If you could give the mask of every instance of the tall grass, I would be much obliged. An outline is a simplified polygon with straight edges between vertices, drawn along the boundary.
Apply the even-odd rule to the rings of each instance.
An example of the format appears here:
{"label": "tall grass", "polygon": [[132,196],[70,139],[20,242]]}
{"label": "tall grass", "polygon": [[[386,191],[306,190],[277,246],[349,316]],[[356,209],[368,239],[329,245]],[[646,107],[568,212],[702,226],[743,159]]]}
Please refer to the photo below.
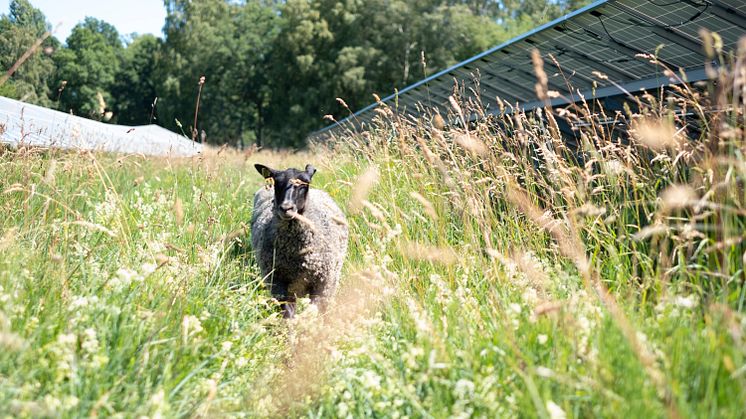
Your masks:
{"label": "tall grass", "polygon": [[[644,95],[624,111],[609,113],[592,103],[528,114],[516,111],[470,123],[467,116],[485,111],[462,91],[451,99],[451,114],[412,120],[381,104],[375,124],[365,134],[349,133],[304,155],[213,151],[194,159],[153,159],[29,150],[4,150],[0,160],[0,314],[0,410],[15,416],[130,416],[489,417],[742,417],[746,405],[744,253],[744,56],[731,65],[712,70],[712,85],[675,87],[663,93]],[[253,193],[262,183],[250,165],[256,162],[282,167],[313,163],[320,169],[312,185],[328,192],[346,209],[352,238],[343,283],[333,307],[325,315],[303,306],[296,320],[285,322],[263,286],[246,242]],[[560,117],[577,126],[576,142],[565,142],[558,127]],[[630,128],[626,135],[609,119]],[[538,94],[553,95],[539,82]]]}
{"label": "tall grass", "polygon": [[[598,103],[584,103],[557,110],[546,108],[530,115],[501,104],[504,115],[468,123],[468,115],[485,115],[480,103],[467,99],[467,86],[451,99],[451,114],[416,120],[401,116],[381,103],[371,129],[359,135],[349,132],[334,142],[348,145],[357,166],[377,168],[381,179],[364,203],[367,211],[353,219],[358,257],[372,265],[396,288],[395,298],[383,307],[375,341],[364,344],[366,356],[353,358],[316,412],[383,414],[392,410],[411,415],[512,415],[518,413],[541,416],[741,416],[744,409],[744,265],[746,261],[744,196],[744,57],[741,52],[728,67],[710,68],[711,79],[704,87],[686,84],[636,98],[625,110],[607,114]],[[574,143],[563,140],[557,119],[576,127]],[[549,93],[541,78],[536,91]],[[456,122],[445,129],[442,118]],[[670,69],[662,69],[670,77],[678,77]]]}

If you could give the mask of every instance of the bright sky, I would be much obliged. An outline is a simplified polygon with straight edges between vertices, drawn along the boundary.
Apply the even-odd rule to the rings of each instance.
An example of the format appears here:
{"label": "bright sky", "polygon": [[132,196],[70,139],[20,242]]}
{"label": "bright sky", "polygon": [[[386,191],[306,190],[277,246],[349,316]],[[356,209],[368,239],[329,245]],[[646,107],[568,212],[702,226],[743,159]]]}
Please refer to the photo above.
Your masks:
{"label": "bright sky", "polygon": [[[58,23],[62,23],[54,34],[60,41],[64,42],[74,26],[88,16],[94,17],[107,22],[115,26],[121,35],[127,35],[135,32],[141,34],[149,33],[161,37],[166,15],[166,11],[162,0],[29,0],[33,5],[44,13],[48,21],[55,27]],[[0,0],[0,14],[8,14],[10,0]]]}

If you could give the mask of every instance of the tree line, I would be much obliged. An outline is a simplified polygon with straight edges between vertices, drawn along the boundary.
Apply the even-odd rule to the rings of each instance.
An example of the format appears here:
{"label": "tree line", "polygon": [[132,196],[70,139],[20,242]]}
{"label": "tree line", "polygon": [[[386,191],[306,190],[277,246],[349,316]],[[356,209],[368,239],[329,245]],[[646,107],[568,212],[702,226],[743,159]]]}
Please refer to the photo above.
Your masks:
{"label": "tree line", "polygon": [[[163,0],[167,13],[162,37],[119,33],[113,25],[90,16],[76,25],[64,43],[52,36],[45,39],[38,52],[25,62],[0,89],[0,95],[107,122],[131,125],[155,123],[168,129],[217,144],[301,147],[307,134],[329,123],[322,118],[327,114],[338,120],[373,102],[373,93],[384,96],[582,5],[587,0],[289,0],[285,1]],[[0,69],[7,72],[25,51],[52,28],[43,13],[27,0],[11,0],[8,13],[0,16]],[[198,120],[193,124],[198,92],[200,96]]]}

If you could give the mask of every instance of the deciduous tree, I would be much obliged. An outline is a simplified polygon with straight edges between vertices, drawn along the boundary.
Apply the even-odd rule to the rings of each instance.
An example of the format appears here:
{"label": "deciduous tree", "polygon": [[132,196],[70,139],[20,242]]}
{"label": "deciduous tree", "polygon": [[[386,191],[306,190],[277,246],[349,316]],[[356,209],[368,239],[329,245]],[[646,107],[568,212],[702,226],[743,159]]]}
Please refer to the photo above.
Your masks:
{"label": "deciduous tree", "polygon": [[[43,13],[31,5],[28,0],[11,0],[9,13],[0,16],[0,71],[7,72],[37,40],[41,38],[50,28]],[[50,90],[48,84],[54,71],[54,65],[51,56],[59,46],[59,42],[51,36],[43,42],[40,48],[15,71],[12,76],[4,85],[0,86],[0,95],[9,97],[44,106],[50,106],[51,102],[49,98]]]}

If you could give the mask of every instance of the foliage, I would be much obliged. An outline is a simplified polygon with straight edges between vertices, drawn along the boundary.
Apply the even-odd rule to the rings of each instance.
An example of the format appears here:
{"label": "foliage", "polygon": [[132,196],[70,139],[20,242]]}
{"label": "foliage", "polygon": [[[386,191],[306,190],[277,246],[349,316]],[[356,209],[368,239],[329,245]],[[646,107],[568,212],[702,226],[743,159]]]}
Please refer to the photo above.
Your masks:
{"label": "foliage", "polygon": [[[323,126],[325,114],[337,120],[373,102],[373,93],[384,96],[578,6],[583,2],[535,0],[505,1],[376,0],[339,2],[327,0],[274,2],[256,0],[240,2],[220,0],[164,0],[167,11],[163,40],[135,36],[125,43],[112,25],[90,18],[79,24],[62,47],[52,38],[54,63],[47,56],[38,54],[1,90],[2,94],[49,106],[52,99],[58,109],[92,118],[128,124],[157,123],[176,132],[192,133],[200,77],[205,76],[200,99],[197,133],[205,132],[208,143],[298,148],[304,146],[307,134]],[[14,0],[10,14],[1,25],[0,64],[7,69],[47,26],[44,15],[25,0]]]}
{"label": "foliage", "polygon": [[[279,76],[275,81],[271,116],[275,118],[270,123],[283,141],[293,141],[295,145],[301,144],[306,134],[319,127],[321,115],[330,114],[337,118],[347,116],[351,109],[359,109],[373,101],[372,92],[384,96],[425,76],[427,70],[422,66],[423,58],[431,68],[441,69],[491,46],[499,41],[497,25],[485,17],[474,16],[464,5],[446,6],[434,1],[409,2],[403,1],[338,2],[332,1],[287,1],[282,8],[281,30],[277,42],[274,66],[270,72]],[[297,123],[289,125],[284,122],[288,116]]]}
{"label": "foliage", "polygon": [[196,128],[206,131],[211,142],[222,143],[229,141],[242,143],[244,139],[261,141],[270,77],[266,70],[270,46],[274,38],[276,16],[269,7],[253,2],[241,5],[220,0],[197,1],[167,1],[168,16],[165,28],[166,38],[163,51],[168,65],[161,69],[162,84],[159,89],[159,109],[162,124],[171,129],[176,118],[190,123],[196,107],[195,101],[199,80],[202,75],[207,76],[201,99],[201,121]]}
{"label": "foliage", "polygon": [[114,108],[111,92],[115,83],[120,64],[120,56],[124,50],[117,31],[111,24],[89,17],[74,27],[71,34],[66,41],[66,47],[56,53],[54,59],[57,67],[54,85],[59,87],[65,82],[65,87],[59,97],[58,109],[101,120],[107,111]]}
{"label": "foliage", "polygon": [[[33,7],[28,0],[12,0],[10,4],[10,14],[0,16],[0,68],[7,72],[16,62],[45,32],[49,30],[49,26],[40,10]],[[40,47],[42,52],[34,55],[21,66],[16,71],[6,84],[0,87],[0,94],[13,98],[44,106],[50,106],[48,81],[54,70],[54,64],[49,54],[57,48],[58,44],[54,38],[48,38]]]}
{"label": "foliage", "polygon": [[162,59],[161,55],[162,41],[152,35],[142,35],[134,38],[127,46],[120,56],[120,64],[116,79],[111,89],[112,96],[117,110],[116,121],[121,124],[132,125],[145,125],[158,120],[154,110],[154,103],[157,96],[158,84],[158,69],[161,64]]}

